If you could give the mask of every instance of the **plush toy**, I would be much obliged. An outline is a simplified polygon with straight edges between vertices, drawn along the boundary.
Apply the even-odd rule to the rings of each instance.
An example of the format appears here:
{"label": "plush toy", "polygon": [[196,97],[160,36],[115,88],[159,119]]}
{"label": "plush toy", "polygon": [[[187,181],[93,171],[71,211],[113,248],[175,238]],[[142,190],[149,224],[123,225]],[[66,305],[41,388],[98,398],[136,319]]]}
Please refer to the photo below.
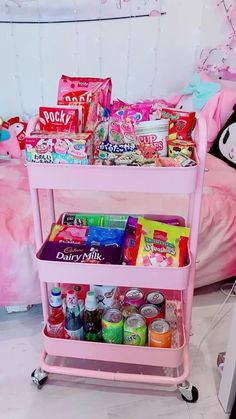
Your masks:
{"label": "plush toy", "polygon": [[233,112],[219,133],[212,146],[209,153],[215,156],[227,163],[231,166],[236,169],[236,103],[233,108]]}
{"label": "plush toy", "polygon": [[15,117],[8,119],[7,124],[9,124],[8,127],[10,127],[14,129],[20,146],[20,149],[23,150],[25,149],[25,136],[26,132],[27,124],[24,120],[23,122],[18,116],[16,117]]}
{"label": "plush toy", "polygon": [[21,156],[21,152],[18,140],[14,128],[13,128],[7,125],[9,124],[3,122],[2,118],[0,118],[0,159],[15,158],[20,158]]}

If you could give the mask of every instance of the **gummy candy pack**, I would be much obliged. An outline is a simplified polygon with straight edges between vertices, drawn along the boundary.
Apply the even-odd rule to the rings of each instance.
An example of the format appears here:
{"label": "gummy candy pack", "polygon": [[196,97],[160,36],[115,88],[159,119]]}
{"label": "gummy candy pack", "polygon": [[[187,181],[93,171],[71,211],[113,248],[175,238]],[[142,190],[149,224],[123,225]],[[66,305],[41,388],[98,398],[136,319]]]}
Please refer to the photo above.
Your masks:
{"label": "gummy candy pack", "polygon": [[143,217],[139,217],[136,235],[136,244],[138,251],[136,265],[141,266],[178,267],[184,266],[185,259],[187,252],[187,246],[190,233],[190,229],[186,227],[175,226],[145,219]]}

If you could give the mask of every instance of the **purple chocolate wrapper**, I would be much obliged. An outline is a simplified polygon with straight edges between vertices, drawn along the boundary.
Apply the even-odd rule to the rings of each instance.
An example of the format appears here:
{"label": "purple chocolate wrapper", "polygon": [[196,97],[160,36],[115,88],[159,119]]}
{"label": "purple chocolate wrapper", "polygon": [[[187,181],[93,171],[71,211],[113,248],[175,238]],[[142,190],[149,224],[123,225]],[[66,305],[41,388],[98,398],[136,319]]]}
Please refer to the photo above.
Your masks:
{"label": "purple chocolate wrapper", "polygon": [[134,263],[133,256],[134,246],[135,248],[136,232],[138,218],[129,216],[127,222],[125,229],[123,246],[122,247],[122,260],[123,264],[129,265],[133,265]]}
{"label": "purple chocolate wrapper", "polygon": [[87,263],[110,264],[115,264],[113,265],[121,264],[121,247],[115,245],[103,246],[83,245],[76,243],[68,243],[58,242],[60,243],[46,241],[42,248],[37,255],[39,259],[43,260],[68,262],[79,263]]}

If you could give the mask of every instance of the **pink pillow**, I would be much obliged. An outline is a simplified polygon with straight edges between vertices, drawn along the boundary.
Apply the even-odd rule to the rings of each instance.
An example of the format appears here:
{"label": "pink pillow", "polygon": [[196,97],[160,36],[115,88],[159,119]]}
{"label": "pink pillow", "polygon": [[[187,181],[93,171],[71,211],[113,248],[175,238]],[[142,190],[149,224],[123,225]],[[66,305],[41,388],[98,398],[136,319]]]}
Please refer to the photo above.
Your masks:
{"label": "pink pillow", "polygon": [[202,81],[216,82],[221,85],[221,90],[217,93],[212,96],[208,101],[201,111],[196,111],[193,106],[192,101],[192,95],[184,95],[180,93],[168,99],[175,104],[176,108],[182,107],[185,111],[195,111],[198,117],[202,117],[206,120],[208,137],[207,142],[207,151],[209,151],[215,139],[229,117],[232,111],[232,109],[236,101],[236,89],[232,88],[229,84],[224,81],[211,77],[202,72],[200,75]]}

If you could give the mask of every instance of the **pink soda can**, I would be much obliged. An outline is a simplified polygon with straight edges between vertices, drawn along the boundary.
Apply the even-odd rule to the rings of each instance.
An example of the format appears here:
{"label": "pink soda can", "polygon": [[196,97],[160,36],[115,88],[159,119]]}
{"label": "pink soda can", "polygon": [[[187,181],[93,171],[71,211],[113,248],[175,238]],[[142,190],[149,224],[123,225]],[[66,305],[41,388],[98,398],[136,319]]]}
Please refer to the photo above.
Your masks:
{"label": "pink soda can", "polygon": [[138,288],[132,288],[128,290],[127,290],[124,297],[124,304],[126,305],[130,305],[134,306],[138,308],[142,306],[144,303],[144,294],[142,290]]}

